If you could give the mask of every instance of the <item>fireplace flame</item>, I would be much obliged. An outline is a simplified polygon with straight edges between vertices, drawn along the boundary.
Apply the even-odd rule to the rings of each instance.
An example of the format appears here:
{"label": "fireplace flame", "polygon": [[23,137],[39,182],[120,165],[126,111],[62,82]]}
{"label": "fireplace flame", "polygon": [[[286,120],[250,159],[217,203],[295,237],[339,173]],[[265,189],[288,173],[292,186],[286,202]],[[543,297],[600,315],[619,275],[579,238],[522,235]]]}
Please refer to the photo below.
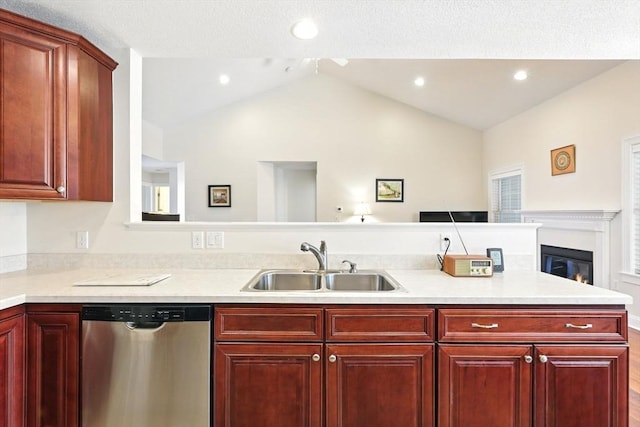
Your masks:
{"label": "fireplace flame", "polygon": [[574,280],[580,283],[587,284],[589,284],[587,279],[580,273],[576,273],[573,277]]}

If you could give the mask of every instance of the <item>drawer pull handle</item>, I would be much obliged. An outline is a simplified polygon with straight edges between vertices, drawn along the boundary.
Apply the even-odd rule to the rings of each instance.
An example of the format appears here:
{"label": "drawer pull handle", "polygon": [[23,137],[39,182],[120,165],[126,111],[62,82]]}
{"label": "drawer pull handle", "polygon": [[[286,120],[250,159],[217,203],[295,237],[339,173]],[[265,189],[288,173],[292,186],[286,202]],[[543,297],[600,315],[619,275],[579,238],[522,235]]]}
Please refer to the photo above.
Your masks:
{"label": "drawer pull handle", "polygon": [[566,323],[565,327],[567,328],[582,329],[589,329],[593,327],[593,325],[589,323],[588,323],[584,325],[575,325],[571,323]]}
{"label": "drawer pull handle", "polygon": [[471,327],[473,328],[490,329],[498,328],[499,325],[496,323],[494,323],[487,325],[476,323],[471,323]]}
{"label": "drawer pull handle", "polygon": [[320,361],[321,358],[319,354],[313,354],[312,356],[312,360],[316,362]]}

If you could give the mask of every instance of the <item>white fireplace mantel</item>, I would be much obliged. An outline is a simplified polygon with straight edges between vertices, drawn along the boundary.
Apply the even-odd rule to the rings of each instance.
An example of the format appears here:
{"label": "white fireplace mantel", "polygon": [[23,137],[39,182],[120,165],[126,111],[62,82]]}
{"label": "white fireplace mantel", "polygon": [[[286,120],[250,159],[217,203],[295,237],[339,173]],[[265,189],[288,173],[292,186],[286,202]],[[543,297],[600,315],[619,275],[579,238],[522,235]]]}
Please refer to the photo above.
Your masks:
{"label": "white fireplace mantel", "polygon": [[[610,266],[611,222],[620,211],[616,210],[543,210],[541,211],[521,211],[523,222],[528,223],[537,223],[541,224],[538,235],[538,269],[540,268],[539,249],[540,244],[549,244],[577,249],[593,251],[594,269],[594,282],[598,287],[611,288]],[[574,242],[582,239],[576,239],[576,235],[583,235],[586,233],[593,244],[588,247],[582,247]],[[557,230],[556,236],[552,242],[546,241]]]}

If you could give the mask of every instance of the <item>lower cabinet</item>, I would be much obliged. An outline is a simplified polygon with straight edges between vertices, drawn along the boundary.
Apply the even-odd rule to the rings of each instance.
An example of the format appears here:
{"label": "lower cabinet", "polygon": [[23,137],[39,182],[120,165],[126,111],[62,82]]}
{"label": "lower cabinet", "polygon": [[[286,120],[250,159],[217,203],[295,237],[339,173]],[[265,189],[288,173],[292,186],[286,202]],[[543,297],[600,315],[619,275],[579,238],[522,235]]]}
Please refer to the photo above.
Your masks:
{"label": "lower cabinet", "polygon": [[249,427],[268,426],[298,426],[321,427],[322,419],[322,344],[228,343],[215,344],[215,398],[214,415],[217,426]]}
{"label": "lower cabinet", "polygon": [[[458,308],[399,305],[330,306],[260,305],[220,305],[215,306],[213,359],[213,422],[215,427],[394,427],[628,427],[628,377],[627,312],[622,308]],[[81,305],[29,304],[0,311],[0,382],[0,425],[15,427],[78,427],[80,418],[79,396]]]}
{"label": "lower cabinet", "polygon": [[515,427],[532,427],[532,373],[531,366],[525,362],[525,357],[531,354],[531,346],[521,345],[502,346],[480,345],[438,345],[438,427],[494,426]]}
{"label": "lower cabinet", "polygon": [[534,391],[534,418],[536,427],[592,427],[615,426],[622,427],[628,425],[628,347],[622,346],[588,345],[568,346],[534,345],[535,386]]}
{"label": "lower cabinet", "polygon": [[494,426],[517,427],[628,427],[628,357],[626,313],[622,310],[602,311],[577,310],[564,312],[560,311],[441,309],[438,314],[439,335],[438,352],[438,427]]}
{"label": "lower cabinet", "polygon": [[75,427],[79,425],[79,374],[80,352],[80,306],[52,304],[28,304],[26,308],[27,330],[27,372],[26,379],[27,401],[27,414],[26,419],[28,427]]}
{"label": "lower cabinet", "polygon": [[[342,309],[338,308],[327,309],[317,308],[310,312],[302,308],[288,307],[271,308],[217,307],[215,320],[214,389],[214,419],[216,427],[323,427],[386,427],[394,425],[406,427],[433,427],[434,346],[432,342],[433,310],[390,306]],[[273,309],[272,316],[264,317]]]}
{"label": "lower cabinet", "polygon": [[326,426],[349,426],[386,427],[390,426],[419,427],[433,425],[433,367],[434,359],[433,344],[326,344]]}
{"label": "lower cabinet", "polygon": [[19,306],[0,311],[0,385],[0,426],[20,427],[24,426],[25,406],[24,390],[25,368],[25,339],[24,316],[24,306]]}
{"label": "lower cabinet", "polygon": [[628,350],[625,346],[581,345],[575,346],[553,345],[473,345],[439,345],[439,389],[439,427],[494,426],[535,427],[585,427],[626,426],[628,418],[626,407],[628,384],[626,379]]}

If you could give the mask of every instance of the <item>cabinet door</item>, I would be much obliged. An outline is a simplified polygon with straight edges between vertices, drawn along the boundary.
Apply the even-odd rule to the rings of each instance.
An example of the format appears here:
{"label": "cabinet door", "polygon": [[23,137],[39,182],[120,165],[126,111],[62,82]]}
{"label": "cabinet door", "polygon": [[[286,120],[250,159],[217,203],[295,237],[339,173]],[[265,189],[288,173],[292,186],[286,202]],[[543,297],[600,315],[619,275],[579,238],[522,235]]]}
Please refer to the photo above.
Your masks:
{"label": "cabinet door", "polygon": [[597,345],[582,345],[568,346],[536,346],[535,357],[536,374],[535,427],[626,427],[628,423],[628,347],[624,345],[609,346]]}
{"label": "cabinet door", "polygon": [[215,427],[321,427],[322,391],[322,344],[228,343],[219,343],[215,345],[214,415]]}
{"label": "cabinet door", "polygon": [[522,345],[439,345],[438,422],[439,427],[496,426],[505,427],[530,427],[532,423],[532,374],[533,366],[531,362],[532,346]]}
{"label": "cabinet door", "polygon": [[434,344],[328,344],[326,348],[326,395],[327,427],[387,427],[391,426],[414,427],[433,427],[434,417],[433,407],[434,403]]}
{"label": "cabinet door", "polygon": [[[0,321],[0,384],[4,385],[0,389],[0,426],[20,427],[24,425],[24,377],[25,373],[24,366],[24,315],[20,313]],[[15,310],[4,310],[0,318],[7,312]]]}
{"label": "cabinet door", "polygon": [[64,191],[59,192],[55,188],[66,187],[66,76],[66,45],[61,41],[36,34],[0,22],[0,193],[0,198],[65,198]]}
{"label": "cabinet door", "polygon": [[32,314],[27,310],[27,427],[71,427],[78,426],[79,354],[80,313],[37,312]]}

